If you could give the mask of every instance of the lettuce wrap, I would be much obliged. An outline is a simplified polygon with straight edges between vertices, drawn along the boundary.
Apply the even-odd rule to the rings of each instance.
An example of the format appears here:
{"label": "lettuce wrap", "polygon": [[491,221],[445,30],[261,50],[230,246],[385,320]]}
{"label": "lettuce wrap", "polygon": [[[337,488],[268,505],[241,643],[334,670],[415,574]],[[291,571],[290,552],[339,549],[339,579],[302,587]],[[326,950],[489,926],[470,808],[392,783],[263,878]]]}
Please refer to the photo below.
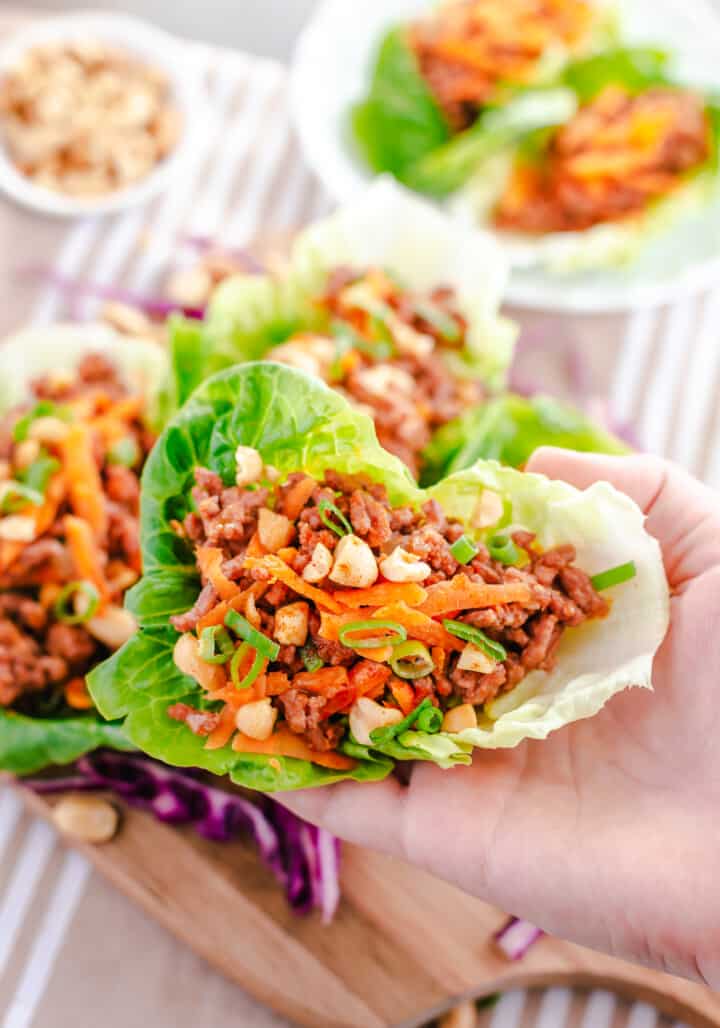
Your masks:
{"label": "lettuce wrap", "polygon": [[[28,401],[30,382],[48,372],[61,376],[66,372],[73,373],[85,356],[101,354],[111,360],[127,386],[141,391],[146,399],[146,419],[149,426],[158,429],[166,401],[168,362],[164,352],[154,341],[121,337],[106,325],[57,324],[51,327],[25,329],[6,341],[0,349],[0,414],[5,418]],[[69,710],[59,714],[50,707],[46,716],[39,711],[33,716],[0,706],[0,769],[22,775],[35,772],[49,765],[65,764],[98,747],[105,746],[120,750],[133,748],[117,724],[106,723],[95,711],[81,712]]]}
{"label": "lettuce wrap", "polygon": [[[227,369],[208,379],[166,426],[149,458],[143,474],[141,528],[144,575],[125,600],[142,629],[125,646],[89,675],[89,689],[98,709],[108,720],[121,721],[128,739],[145,752],[172,765],[197,767],[230,778],[237,784],[264,791],[304,788],[345,779],[373,780],[385,777],[398,759],[428,759],[445,768],[470,762],[473,749],[513,746],[527,738],[540,738],[574,720],[595,714],[613,694],[631,685],[650,687],[651,661],[668,625],[668,595],[659,546],[643,529],[643,515],[631,501],[603,482],[581,493],[569,485],[482,461],[426,490],[419,489],[402,463],[379,447],[371,420],[314,377],[278,364],[260,362]],[[175,717],[211,718],[213,727],[219,724],[218,703],[201,688],[196,678],[179,670],[173,655],[181,635],[169,622],[194,607],[202,584],[191,539],[182,527],[197,508],[190,494],[194,482],[203,480],[230,487],[239,473],[237,446],[257,452],[273,482],[290,477],[361,476],[395,508],[407,507],[410,515],[432,499],[479,547],[490,532],[527,530],[543,549],[564,544],[574,545],[583,577],[633,562],[633,578],[608,590],[609,614],[570,630],[561,640],[555,671],[530,671],[519,685],[481,707],[477,723],[458,732],[440,730],[426,700],[388,731],[374,734],[366,744],[346,732],[334,756],[336,767],[275,752],[246,752],[230,744],[231,727],[222,746],[195,733]],[[477,511],[489,491],[497,508],[490,527],[477,528]],[[239,592],[220,575],[231,597]],[[230,489],[227,499],[237,501],[237,489]]]}
{"label": "lettuce wrap", "polygon": [[[551,272],[568,273],[626,265],[636,260],[649,243],[681,220],[687,220],[704,207],[715,210],[718,200],[718,157],[720,142],[720,105],[703,84],[712,79],[700,61],[692,77],[680,78],[668,51],[646,46],[620,46],[569,64],[553,90],[535,91],[532,110],[539,123],[545,112],[547,129],[529,130],[513,144],[489,148],[481,130],[475,147],[478,158],[473,170],[467,157],[468,141],[461,174],[453,178],[462,144],[460,136],[419,164],[414,173],[417,187],[449,198],[448,181],[455,191],[449,202],[451,209],[476,223],[489,224],[517,166],[543,165],[554,136],[551,126],[567,122],[575,111],[596,99],[605,90],[620,87],[632,98],[655,88],[684,89],[702,96],[709,130],[707,157],[684,172],[679,185],[651,200],[644,207],[624,217],[602,221],[582,230],[552,231],[528,234],[503,227],[498,228],[512,266],[523,268],[541,265]],[[572,98],[565,118],[553,121],[562,92]]]}
{"label": "lettuce wrap", "polygon": [[327,332],[330,324],[313,301],[324,290],[329,274],[338,267],[379,268],[398,279],[402,286],[415,291],[428,291],[443,284],[454,289],[458,307],[467,324],[465,348],[445,355],[456,375],[484,381],[492,389],[502,385],[512,354],[517,328],[498,312],[508,273],[499,248],[488,235],[453,224],[430,206],[387,178],[377,181],[350,203],[301,232],[294,241],[286,267],[281,275],[241,275],[228,279],[214,292],[204,324],[176,318],[171,321],[171,348],[177,403],[181,405],[207,375],[242,360],[262,359],[270,349],[298,332]]}

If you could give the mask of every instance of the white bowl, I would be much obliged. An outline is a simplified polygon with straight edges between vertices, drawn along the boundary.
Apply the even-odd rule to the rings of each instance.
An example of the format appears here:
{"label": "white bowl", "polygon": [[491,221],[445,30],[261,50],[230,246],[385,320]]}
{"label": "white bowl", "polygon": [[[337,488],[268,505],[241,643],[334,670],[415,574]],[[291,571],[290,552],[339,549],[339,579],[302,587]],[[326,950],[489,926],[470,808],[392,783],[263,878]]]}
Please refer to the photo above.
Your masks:
{"label": "white bowl", "polygon": [[[386,30],[432,8],[432,0],[367,0],[361,5],[349,0],[324,0],[299,40],[294,55],[291,77],[291,112],[307,161],[337,201],[345,200],[373,178],[354,146],[347,117],[352,106],[366,94],[378,44]],[[503,232],[495,232],[514,268],[506,295],[508,302],[527,308],[602,312],[667,303],[720,281],[720,201],[652,241],[632,266],[562,274],[528,260],[528,247],[520,254]],[[684,80],[717,91],[720,86],[720,17],[706,0],[619,0],[623,30],[634,44],[656,44],[678,53],[672,69]]]}
{"label": "white bowl", "polygon": [[148,175],[132,185],[98,197],[85,198],[73,197],[39,186],[15,168],[0,141],[0,189],[20,204],[51,215],[70,216],[110,213],[142,203],[162,191],[193,150],[196,133],[202,122],[204,101],[203,85],[190,50],[169,34],[131,16],[103,12],[83,11],[37,21],[13,34],[0,51],[0,80],[29,49],[46,44],[67,42],[88,37],[122,48],[165,73],[170,84],[171,101],[181,114],[183,121],[180,137],[174,148]]}

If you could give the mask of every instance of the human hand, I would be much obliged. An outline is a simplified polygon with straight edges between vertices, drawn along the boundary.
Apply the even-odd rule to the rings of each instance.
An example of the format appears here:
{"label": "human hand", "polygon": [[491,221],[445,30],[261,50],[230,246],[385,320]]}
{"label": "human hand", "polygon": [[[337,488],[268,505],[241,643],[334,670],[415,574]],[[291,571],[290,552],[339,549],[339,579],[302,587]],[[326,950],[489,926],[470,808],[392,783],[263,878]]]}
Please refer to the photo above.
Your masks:
{"label": "human hand", "polygon": [[559,936],[720,987],[720,896],[714,868],[720,852],[720,701],[720,497],[671,464],[646,456],[615,458],[541,448],[527,467],[583,488],[604,478],[632,497],[647,514],[647,530],[659,540],[672,593],[670,629],[654,663],[654,692],[634,689],[617,696],[595,717],[569,725],[543,741],[528,741],[511,750],[475,751],[473,766],[444,771],[431,764],[416,763],[408,787],[393,778],[379,783],[346,783],[277,797],[295,812],[347,840],[402,857]]}

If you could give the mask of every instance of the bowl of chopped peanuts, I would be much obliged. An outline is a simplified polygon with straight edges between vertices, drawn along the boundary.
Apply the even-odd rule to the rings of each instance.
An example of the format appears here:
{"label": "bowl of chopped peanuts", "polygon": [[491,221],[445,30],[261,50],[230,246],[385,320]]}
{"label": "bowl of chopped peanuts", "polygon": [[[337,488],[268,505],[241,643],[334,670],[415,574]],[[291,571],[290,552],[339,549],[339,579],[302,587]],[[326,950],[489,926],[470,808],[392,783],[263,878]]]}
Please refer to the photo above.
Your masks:
{"label": "bowl of chopped peanuts", "polygon": [[164,189],[170,179],[181,173],[203,122],[203,83],[194,67],[192,51],[167,33],[130,16],[100,12],[79,12],[35,22],[14,34],[0,52],[0,188],[15,201],[47,214],[66,216],[107,213],[142,203]]}

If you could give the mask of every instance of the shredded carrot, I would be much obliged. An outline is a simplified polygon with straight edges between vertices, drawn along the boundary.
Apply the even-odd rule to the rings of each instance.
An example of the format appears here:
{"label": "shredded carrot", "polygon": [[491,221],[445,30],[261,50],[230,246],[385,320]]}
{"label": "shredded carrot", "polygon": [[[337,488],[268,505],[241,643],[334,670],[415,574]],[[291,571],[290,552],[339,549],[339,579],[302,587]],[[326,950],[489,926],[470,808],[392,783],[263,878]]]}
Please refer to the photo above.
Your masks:
{"label": "shredded carrot", "polygon": [[385,665],[375,664],[362,661],[353,666],[349,672],[349,682],[356,690],[359,695],[373,697],[382,692],[391,674],[390,668]]}
{"label": "shredded carrot", "polygon": [[255,601],[262,595],[267,588],[267,583],[257,582],[228,601],[220,602],[198,621],[197,630],[198,637],[204,628],[223,624],[226,615],[230,609],[240,612],[244,612],[250,597]]}
{"label": "shredded carrot", "polygon": [[232,747],[238,753],[257,753],[290,757],[311,762],[334,770],[352,770],[356,765],[356,761],[342,754],[333,751],[321,752],[312,749],[301,736],[294,734],[282,725],[266,740],[256,740],[239,733],[233,738]]}
{"label": "shredded carrot", "polygon": [[282,511],[291,521],[295,521],[300,515],[317,484],[315,480],[309,476],[305,476],[297,481],[290,487],[286,490],[283,500]]}
{"label": "shredded carrot", "polygon": [[297,555],[297,547],[288,546],[277,550],[277,556],[287,564],[291,563]]}
{"label": "shredded carrot", "polygon": [[235,711],[230,706],[226,706],[222,711],[220,717],[220,723],[207,737],[204,748],[208,750],[213,750],[223,748],[229,741],[236,730],[235,721]]}
{"label": "shredded carrot", "polygon": [[431,649],[431,656],[437,673],[442,674],[444,670],[447,660],[447,650],[446,650],[439,646],[433,646]]}
{"label": "shredded carrot", "polygon": [[75,514],[89,523],[97,539],[102,539],[106,535],[108,519],[102,483],[98,467],[94,455],[93,436],[87,424],[79,422],[70,426],[61,444],[61,451],[64,470],[68,482],[70,503]]}
{"label": "shredded carrot", "polygon": [[254,628],[259,629],[262,627],[262,620],[257,608],[254,594],[250,592],[246,600],[244,608],[246,618]]}
{"label": "shredded carrot", "polygon": [[294,676],[292,682],[292,687],[320,694],[327,694],[331,691],[348,684],[348,672],[346,668],[341,666],[324,667],[312,672],[302,672]]}
{"label": "shredded carrot", "polygon": [[290,688],[290,678],[285,672],[275,671],[267,673],[266,680],[266,695],[272,696],[279,695],[286,691]]}
{"label": "shredded carrot", "polygon": [[427,615],[416,609],[409,608],[406,603],[394,603],[377,609],[372,615],[373,618],[392,620],[403,626],[407,631],[409,637],[431,646],[441,647],[445,650],[463,649],[465,644],[460,640],[445,630],[442,626]]}
{"label": "shredded carrot", "polygon": [[259,558],[264,556],[267,552],[260,542],[258,533],[256,531],[249,541],[246,551],[246,557],[251,558]]}
{"label": "shredded carrot", "polygon": [[[36,539],[46,532],[54,522],[65,492],[65,486],[62,474],[56,474],[48,484],[43,503],[37,507],[30,507],[23,509],[21,513],[25,516],[33,518],[35,524],[34,537]],[[8,570],[29,543],[3,540],[0,543],[0,571]]]}
{"label": "shredded carrot", "polygon": [[390,690],[404,716],[408,714],[417,706],[414,690],[410,684],[394,676],[393,676],[389,684]]}
{"label": "shredded carrot", "polygon": [[67,682],[64,688],[64,696],[67,703],[70,707],[80,710],[87,710],[93,708],[93,701],[89,694],[83,677],[74,677]]}
{"label": "shredded carrot", "polygon": [[421,612],[433,617],[456,611],[497,606],[508,603],[527,603],[531,598],[531,592],[528,586],[521,582],[511,582],[499,585],[471,581],[465,574],[458,574],[448,581],[442,581],[428,587],[426,600],[419,608]]}
{"label": "shredded carrot", "polygon": [[355,689],[350,685],[339,688],[327,701],[322,710],[322,718],[326,719],[337,713],[347,713],[350,709],[355,701],[357,693]]}
{"label": "shredded carrot", "polygon": [[333,592],[333,599],[342,603],[344,607],[356,608],[364,606],[381,606],[402,601],[411,607],[416,607],[422,604],[427,598],[427,591],[421,586],[416,583],[400,583],[385,582],[363,589],[352,589]]}
{"label": "shredded carrot", "polygon": [[246,558],[244,566],[248,569],[263,569],[298,594],[311,600],[319,607],[338,613],[343,611],[342,605],[329,594],[307,583],[275,554],[268,554],[260,558]]}
{"label": "shredded carrot", "polygon": [[224,559],[223,552],[220,548],[208,546],[199,546],[196,551],[198,567],[204,578],[211,582],[213,587],[222,600],[230,600],[241,592],[240,587],[226,576],[222,570],[222,564]]}
{"label": "shredded carrot", "polygon": [[64,530],[68,545],[78,577],[90,581],[97,589],[102,600],[108,600],[109,590],[105,578],[101,553],[89,522],[79,517],[69,514],[64,517]]}

